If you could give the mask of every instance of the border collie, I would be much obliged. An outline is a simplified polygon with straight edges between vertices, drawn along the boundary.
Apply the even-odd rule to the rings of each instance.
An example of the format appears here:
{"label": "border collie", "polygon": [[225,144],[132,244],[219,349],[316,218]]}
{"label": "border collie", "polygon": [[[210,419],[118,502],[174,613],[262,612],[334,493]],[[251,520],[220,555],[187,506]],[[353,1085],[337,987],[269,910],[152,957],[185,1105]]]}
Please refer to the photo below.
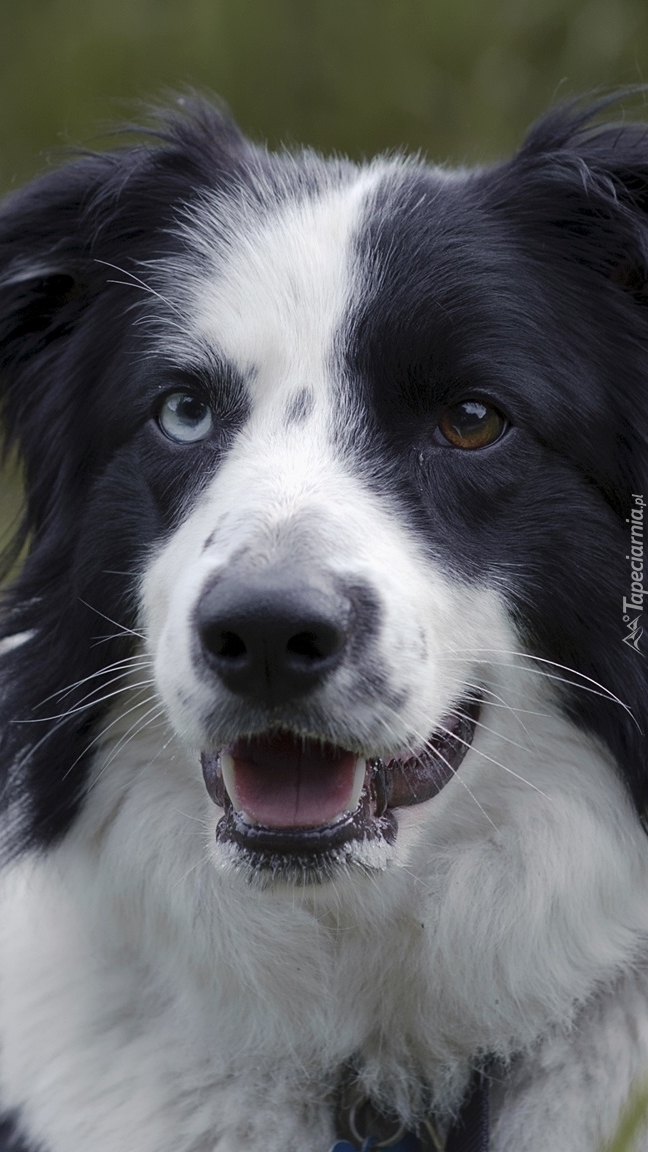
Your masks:
{"label": "border collie", "polygon": [[0,213],[0,357],[5,433],[24,464],[26,512],[12,555],[27,554],[5,598],[1,667],[3,848],[0,925],[0,1148],[8,1152],[324,1152],[375,1137],[396,1148],[490,1148],[492,1152],[597,1152],[648,1070],[648,838],[642,824],[647,802],[648,640],[643,642],[643,529],[648,491],[648,129],[638,124],[600,124],[601,108],[563,107],[543,118],[509,162],[457,172],[396,156],[361,165],[304,152],[272,154],[246,141],[222,111],[184,99],[138,144],[71,162],[9,197]]}

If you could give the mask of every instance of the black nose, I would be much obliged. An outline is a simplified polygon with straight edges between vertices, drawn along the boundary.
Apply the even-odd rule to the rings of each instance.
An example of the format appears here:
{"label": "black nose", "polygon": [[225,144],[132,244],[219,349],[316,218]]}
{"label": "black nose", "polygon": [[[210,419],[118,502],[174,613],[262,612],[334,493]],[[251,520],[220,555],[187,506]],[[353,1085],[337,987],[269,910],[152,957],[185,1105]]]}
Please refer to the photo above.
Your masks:
{"label": "black nose", "polygon": [[293,572],[289,580],[266,574],[265,579],[238,579],[228,576],[217,580],[205,589],[197,605],[196,626],[204,658],[231,692],[269,704],[281,703],[310,692],[341,662],[347,640],[350,605],[333,591],[296,578]]}

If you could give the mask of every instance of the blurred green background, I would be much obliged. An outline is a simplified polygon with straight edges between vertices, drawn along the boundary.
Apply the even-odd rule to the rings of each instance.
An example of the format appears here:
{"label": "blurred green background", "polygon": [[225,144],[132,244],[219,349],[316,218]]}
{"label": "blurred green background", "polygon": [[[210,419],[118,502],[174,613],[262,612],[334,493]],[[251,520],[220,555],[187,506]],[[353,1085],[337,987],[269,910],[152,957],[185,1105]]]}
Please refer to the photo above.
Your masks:
{"label": "blurred green background", "polygon": [[218,92],[253,137],[309,144],[361,156],[388,147],[422,148],[436,158],[473,161],[493,158],[515,145],[528,122],[556,98],[602,86],[640,82],[648,77],[648,3],[644,0],[0,0],[0,190],[33,174],[50,148],[92,138],[97,128],[129,113],[129,101],[191,84]]}
{"label": "blurred green background", "polygon": [[[109,124],[134,115],[134,100],[159,97],[165,90],[193,86],[221,94],[249,135],[272,142],[304,143],[361,157],[386,148],[422,149],[434,158],[462,163],[488,161],[516,146],[528,122],[553,101],[586,91],[648,81],[648,0],[0,0],[0,193],[20,184],[48,162],[48,155],[75,143],[103,147],[102,133]],[[5,528],[17,498],[16,480],[6,479],[0,487],[0,535]]]}

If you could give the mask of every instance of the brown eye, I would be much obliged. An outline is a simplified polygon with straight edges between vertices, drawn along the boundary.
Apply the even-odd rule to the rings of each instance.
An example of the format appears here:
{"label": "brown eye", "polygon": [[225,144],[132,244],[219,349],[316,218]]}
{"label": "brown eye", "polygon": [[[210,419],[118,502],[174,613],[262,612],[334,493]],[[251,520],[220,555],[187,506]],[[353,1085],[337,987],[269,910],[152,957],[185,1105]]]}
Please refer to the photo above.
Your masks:
{"label": "brown eye", "polygon": [[501,437],[508,427],[508,422],[497,409],[478,400],[467,400],[451,407],[444,411],[439,420],[436,431],[436,441],[466,450],[480,449],[493,443]]}

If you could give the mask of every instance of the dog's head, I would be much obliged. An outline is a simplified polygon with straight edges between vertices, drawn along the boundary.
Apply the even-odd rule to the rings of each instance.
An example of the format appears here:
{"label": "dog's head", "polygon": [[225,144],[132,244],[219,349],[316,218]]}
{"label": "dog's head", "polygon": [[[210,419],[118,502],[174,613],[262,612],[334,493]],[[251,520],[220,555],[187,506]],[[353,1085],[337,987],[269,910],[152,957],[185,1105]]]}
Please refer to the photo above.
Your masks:
{"label": "dog's head", "polygon": [[422,804],[438,803],[465,760],[484,768],[547,696],[581,730],[606,743],[642,809],[647,792],[640,727],[646,712],[646,656],[623,639],[644,605],[630,566],[632,510],[640,524],[648,491],[648,315],[645,208],[648,135],[642,126],[591,128],[575,109],[553,113],[536,128],[514,160],[491,169],[455,174],[414,162],[380,160],[365,167],[255,149],[219,111],[195,104],[164,123],[155,143],[89,157],[47,175],[8,200],[0,216],[0,359],[6,429],[25,461],[28,556],[9,596],[4,633],[24,637],[4,657],[2,765],[18,843],[47,843],[65,833],[85,799],[90,762],[105,730],[145,692],[144,720],[163,711],[217,807],[219,852],[246,866],[321,876],[344,861],[371,867],[387,860]]}

